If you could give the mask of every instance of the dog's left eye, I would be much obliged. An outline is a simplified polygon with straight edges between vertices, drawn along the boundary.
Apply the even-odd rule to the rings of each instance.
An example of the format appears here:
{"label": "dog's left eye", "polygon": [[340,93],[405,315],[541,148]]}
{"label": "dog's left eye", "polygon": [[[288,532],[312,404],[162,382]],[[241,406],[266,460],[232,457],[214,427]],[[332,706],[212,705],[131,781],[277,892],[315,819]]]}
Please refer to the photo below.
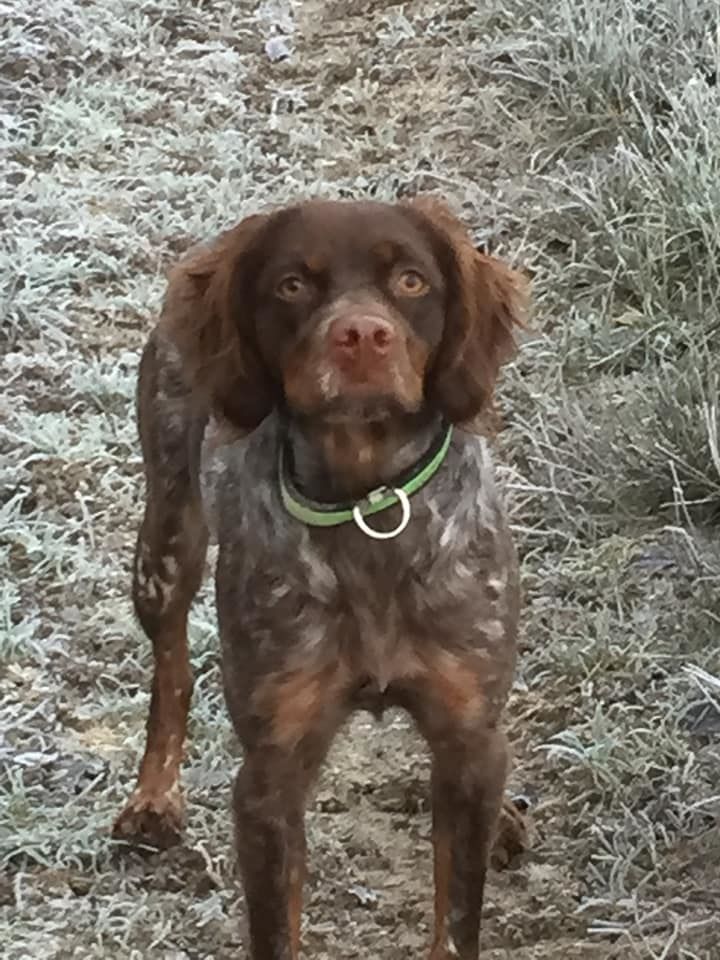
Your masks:
{"label": "dog's left eye", "polygon": [[307,284],[299,275],[291,274],[282,278],[276,286],[276,292],[282,299],[290,301],[299,299],[307,292]]}
{"label": "dog's left eye", "polygon": [[394,279],[393,287],[396,293],[401,296],[415,297],[424,295],[429,289],[429,285],[425,278],[416,270],[409,269],[401,271]]}

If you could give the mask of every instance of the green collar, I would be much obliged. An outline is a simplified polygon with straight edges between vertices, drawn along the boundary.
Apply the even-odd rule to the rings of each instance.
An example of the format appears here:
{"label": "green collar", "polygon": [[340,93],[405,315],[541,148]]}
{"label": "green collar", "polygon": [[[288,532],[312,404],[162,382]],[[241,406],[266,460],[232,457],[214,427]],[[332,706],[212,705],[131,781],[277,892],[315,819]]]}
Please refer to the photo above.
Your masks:
{"label": "green collar", "polygon": [[[410,519],[409,497],[422,488],[436,473],[444,462],[452,438],[452,426],[444,426],[441,435],[420,461],[406,474],[399,478],[397,486],[380,486],[355,503],[321,503],[308,499],[295,486],[287,468],[284,445],[281,440],[279,451],[279,482],[282,501],[289,514],[306,525],[318,527],[331,527],[354,521],[369,536],[379,539],[389,539],[401,533]],[[364,523],[364,518],[384,510],[399,503],[403,510],[403,518],[395,530],[387,532],[374,531]]]}

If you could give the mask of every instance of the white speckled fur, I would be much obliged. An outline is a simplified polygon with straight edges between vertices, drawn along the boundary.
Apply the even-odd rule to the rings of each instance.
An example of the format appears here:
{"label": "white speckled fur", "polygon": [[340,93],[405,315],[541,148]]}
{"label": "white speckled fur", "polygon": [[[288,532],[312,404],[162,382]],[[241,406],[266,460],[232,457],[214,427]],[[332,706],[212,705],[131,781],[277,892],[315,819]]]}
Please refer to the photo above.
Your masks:
{"label": "white speckled fur", "polygon": [[[335,656],[349,664],[354,675],[372,677],[381,691],[416,660],[424,642],[440,638],[450,650],[493,650],[493,657],[514,658],[514,616],[509,616],[508,591],[516,592],[515,582],[508,582],[508,570],[514,569],[514,554],[486,440],[457,430],[447,457],[438,474],[411,498],[412,516],[408,529],[395,540],[373,542],[351,523],[328,529],[310,528],[288,515],[280,500],[277,479],[278,423],[274,415],[251,435],[224,447],[206,445],[203,459],[204,491],[218,517],[219,557],[217,575],[218,609],[223,643],[231,645],[253,636],[259,656],[283,649],[286,668],[308,664],[308,658]],[[397,507],[388,512],[387,523],[397,523]]]}

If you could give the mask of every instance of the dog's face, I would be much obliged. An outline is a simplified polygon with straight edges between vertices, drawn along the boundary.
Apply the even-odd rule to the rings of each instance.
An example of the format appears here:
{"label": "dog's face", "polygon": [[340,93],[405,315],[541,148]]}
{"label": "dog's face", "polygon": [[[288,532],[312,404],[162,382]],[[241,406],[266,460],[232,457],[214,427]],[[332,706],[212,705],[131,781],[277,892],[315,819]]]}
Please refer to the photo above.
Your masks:
{"label": "dog's face", "polygon": [[374,422],[432,407],[453,422],[471,418],[490,401],[499,364],[513,351],[512,325],[519,321],[522,293],[518,276],[499,262],[476,252],[459,222],[437,204],[388,204],[315,201],[270,214],[249,218],[228,234],[215,252],[184,268],[202,294],[202,307],[193,327],[173,330],[197,382],[221,414],[242,427],[253,427],[277,404],[291,414],[336,422]]}
{"label": "dog's face", "polygon": [[404,209],[370,205],[315,203],[289,211],[269,224],[263,242],[263,264],[250,292],[258,347],[264,363],[281,386],[289,411],[322,419],[345,420],[383,420],[397,412],[417,412],[423,404],[427,365],[441,342],[445,318],[446,287],[443,269],[429,239]]}

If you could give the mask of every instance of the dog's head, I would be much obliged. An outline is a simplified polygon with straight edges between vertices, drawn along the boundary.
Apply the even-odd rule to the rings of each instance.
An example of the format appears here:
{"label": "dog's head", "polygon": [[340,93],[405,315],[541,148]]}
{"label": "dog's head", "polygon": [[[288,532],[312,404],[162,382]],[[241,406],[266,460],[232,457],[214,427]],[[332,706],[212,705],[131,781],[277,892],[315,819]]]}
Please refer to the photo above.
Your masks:
{"label": "dog's head", "polygon": [[338,422],[372,422],[431,409],[455,423],[470,420],[489,406],[499,368],[514,352],[513,326],[522,322],[526,287],[521,277],[501,262],[476,250],[462,224],[435,200],[392,205],[366,202],[313,201],[249,218],[227,233],[215,248],[179,266],[195,291],[196,309],[168,314],[165,321],[195,384],[218,414],[241,428],[254,428],[277,405],[296,415]]}

